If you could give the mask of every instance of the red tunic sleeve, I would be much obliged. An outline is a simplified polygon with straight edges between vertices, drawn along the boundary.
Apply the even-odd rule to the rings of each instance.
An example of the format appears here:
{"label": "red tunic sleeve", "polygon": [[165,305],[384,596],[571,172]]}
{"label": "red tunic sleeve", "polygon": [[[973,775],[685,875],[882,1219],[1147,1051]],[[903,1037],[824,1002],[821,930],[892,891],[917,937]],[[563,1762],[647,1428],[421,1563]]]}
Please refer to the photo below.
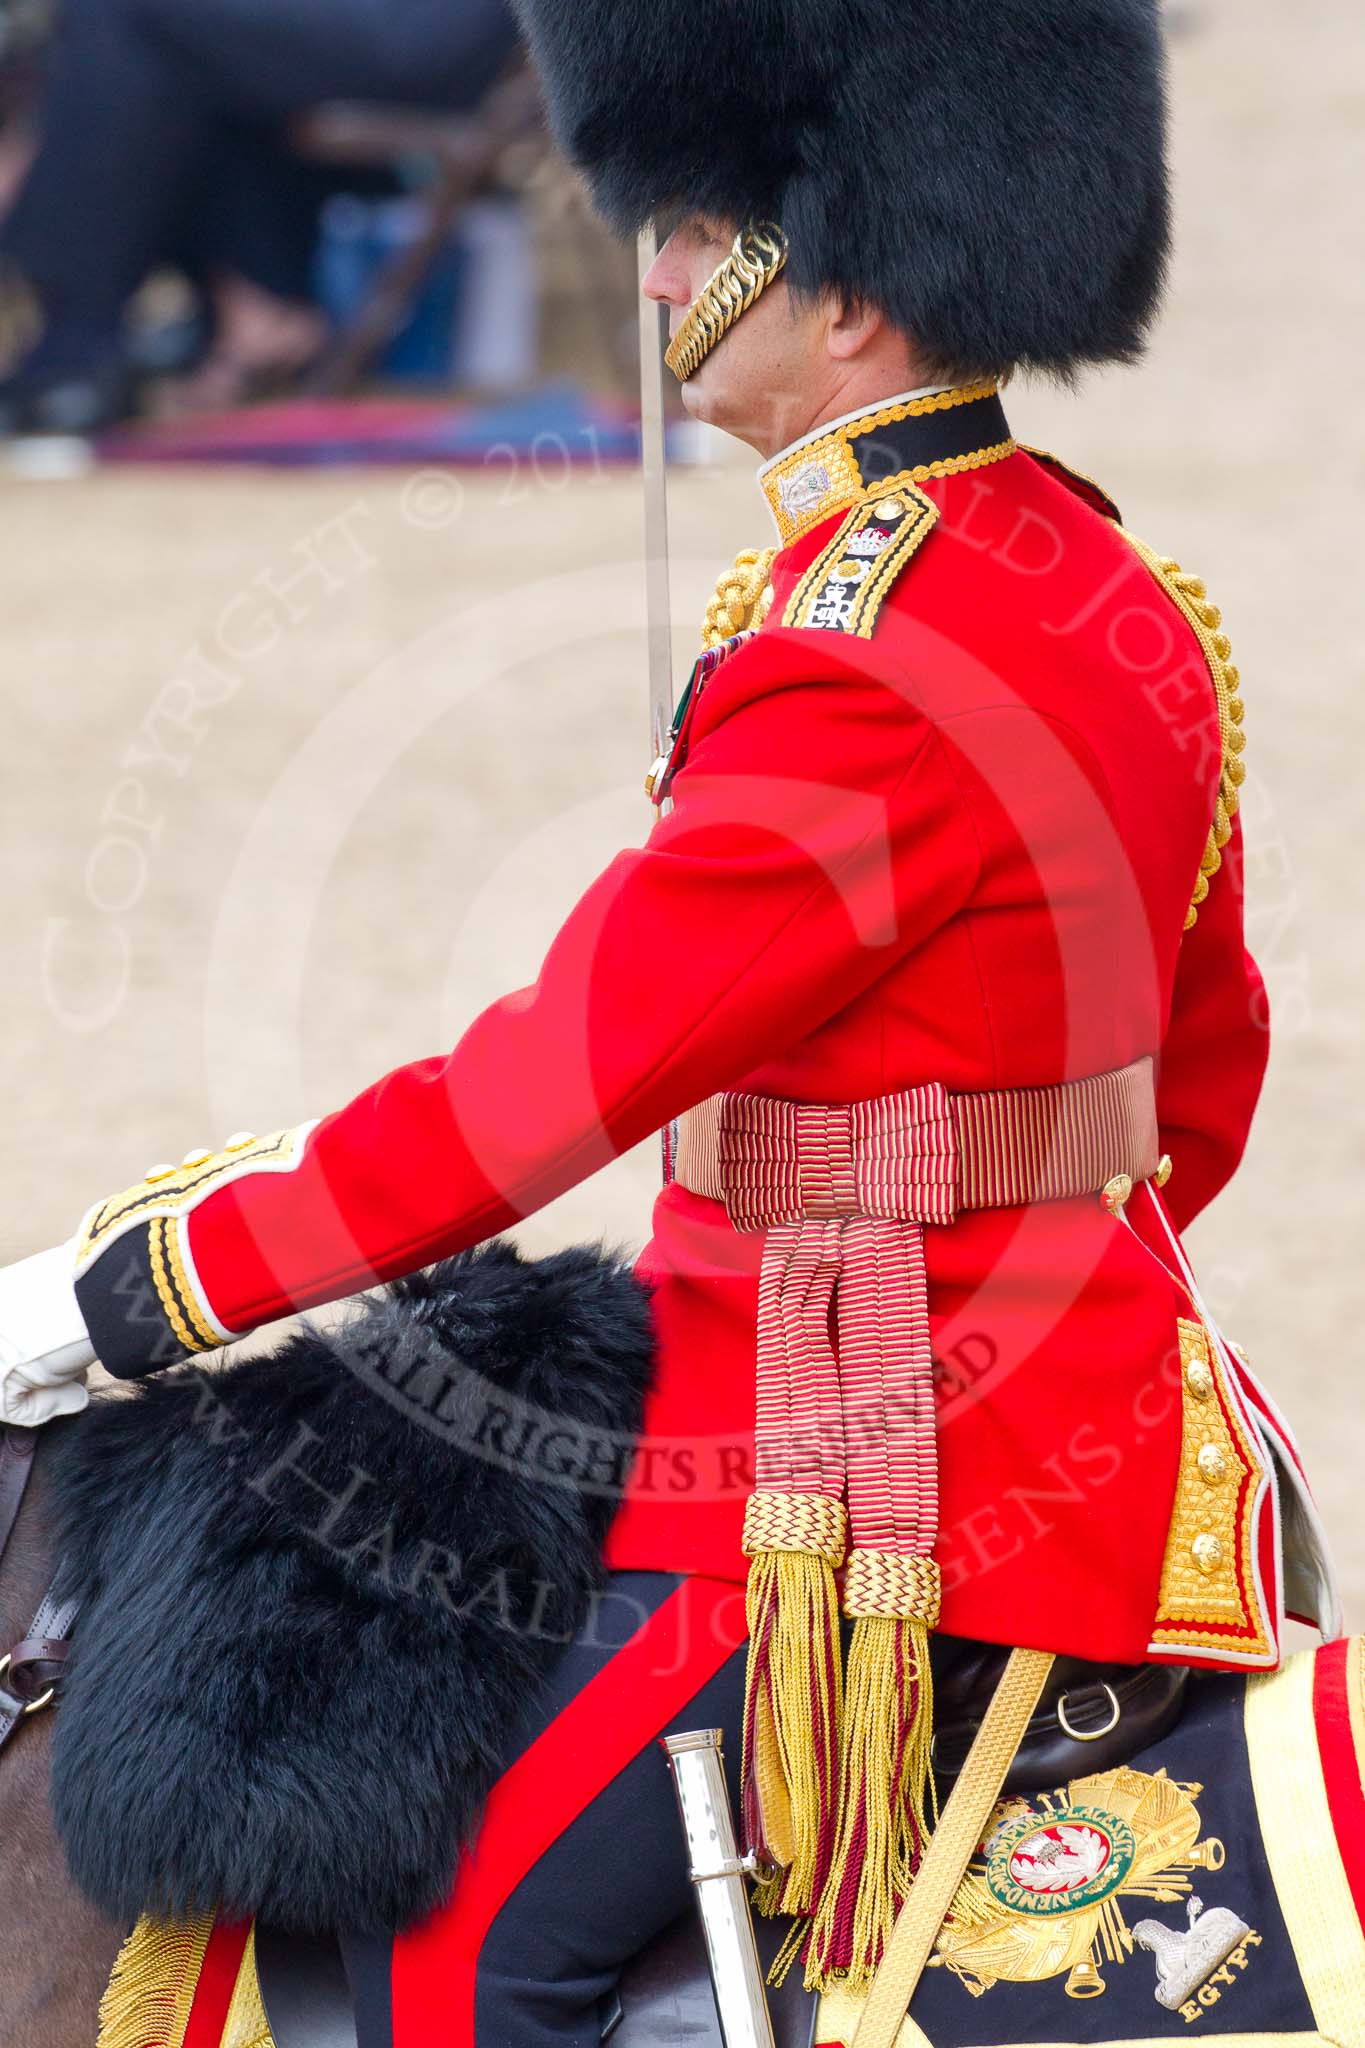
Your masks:
{"label": "red tunic sleeve", "polygon": [[689,755],[673,786],[675,805],[640,849],[620,853],[567,917],[534,983],[490,1005],[446,1054],[401,1067],[267,1157],[215,1155],[162,1198],[130,1191],[87,1219],[79,1292],[97,1351],[114,1372],[149,1369],[148,1330],[128,1338],[126,1305],[137,1289],[127,1261],[147,1265],[145,1235],[161,1231],[160,1260],[178,1315],[170,1318],[177,1350],[200,1347],[462,1250],[535,1210],[691,1106],[826,1021],[964,904],[976,883],[980,855],[938,732],[870,646],[834,647],[820,635],[772,630],[749,644],[714,676],[693,717]]}
{"label": "red tunic sleeve", "polygon": [[1268,1003],[1262,979],[1243,939],[1243,845],[1240,820],[1234,820],[1233,834],[1195,925],[1184,935],[1177,967],[1170,1022],[1161,1051],[1157,1105],[1163,1145],[1175,1169],[1164,1199],[1177,1227],[1183,1229],[1227,1184],[1242,1157],[1264,1077],[1269,1047]]}

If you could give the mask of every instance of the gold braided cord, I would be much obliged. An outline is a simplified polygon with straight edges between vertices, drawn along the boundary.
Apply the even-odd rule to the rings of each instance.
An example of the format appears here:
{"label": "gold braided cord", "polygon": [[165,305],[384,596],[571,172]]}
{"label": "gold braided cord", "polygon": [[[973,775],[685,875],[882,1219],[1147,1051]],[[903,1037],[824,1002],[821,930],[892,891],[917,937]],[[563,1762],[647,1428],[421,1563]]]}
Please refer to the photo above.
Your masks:
{"label": "gold braided cord", "polygon": [[984,448],[914,466],[878,481],[866,490],[865,499],[873,502],[888,493],[909,485],[944,479],[994,464],[1008,458],[1016,452],[1018,444],[1010,438]]}
{"label": "gold braided cord", "polygon": [[1157,582],[1175,602],[1198,637],[1213,684],[1219,714],[1222,760],[1215,814],[1185,924],[1187,932],[1196,923],[1200,907],[1208,896],[1211,878],[1222,866],[1222,853],[1232,835],[1232,821],[1239,809],[1241,788],[1246,778],[1244,718],[1239,669],[1231,662],[1231,644],[1223,630],[1220,609],[1209,600],[1203,579],[1182,570],[1175,560],[1159,556],[1137,537],[1119,528]]}
{"label": "gold braided cord", "polygon": [[837,1568],[844,1558],[847,1542],[847,1511],[842,1501],[821,1495],[757,1491],[748,1498],[741,1544],[745,1555],[752,1556],[762,1552],[785,1550],[809,1552],[823,1557]]}
{"label": "gold braided cord", "polygon": [[855,437],[910,418],[923,417],[995,396],[999,389],[998,379],[989,379],[916,398],[897,402],[866,415],[861,415],[849,428],[850,435]]}
{"label": "gold braided cord", "polygon": [[770,577],[776,549],[741,551],[732,567],[721,574],[708,607],[702,633],[702,645],[704,652],[716,648],[739,632],[762,625],[772,607],[773,593]]}
{"label": "gold braided cord", "polygon": [[954,1788],[936,1826],[869,1993],[853,2038],[853,2048],[895,2048],[904,2018],[964,1873],[987,1828],[1010,1766],[1040,1700],[1054,1658],[1041,1652],[1014,1650]]}
{"label": "gold braided cord", "polygon": [[788,244],[781,228],[771,223],[749,224],[739,231],[731,250],[698,295],[665,354],[665,362],[680,383],[688,381],[728,331],[784,269],[788,258]]}
{"label": "gold braided cord", "polygon": [[939,1623],[941,1604],[941,1570],[932,1558],[856,1548],[849,1553],[843,1591],[843,1611],[848,1618],[871,1617],[919,1619],[932,1629]]}

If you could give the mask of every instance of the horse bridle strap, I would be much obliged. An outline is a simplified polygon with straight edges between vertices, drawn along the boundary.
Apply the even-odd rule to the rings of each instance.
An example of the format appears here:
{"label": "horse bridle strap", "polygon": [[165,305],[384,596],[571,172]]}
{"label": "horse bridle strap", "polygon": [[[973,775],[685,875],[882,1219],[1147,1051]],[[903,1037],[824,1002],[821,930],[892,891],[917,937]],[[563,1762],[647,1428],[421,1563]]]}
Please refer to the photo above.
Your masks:
{"label": "horse bridle strap", "polygon": [[[0,1749],[26,1718],[52,1703],[71,1647],[69,1638],[80,1604],[74,1600],[58,1600],[50,1586],[24,1636],[0,1661]],[[4,1553],[19,1517],[33,1468],[38,1431],[10,1424],[0,1437],[0,1558]]]}
{"label": "horse bridle strap", "polygon": [[9,1424],[0,1437],[0,1556],[2,1558],[22,1506],[32,1469],[37,1437],[37,1430]]}

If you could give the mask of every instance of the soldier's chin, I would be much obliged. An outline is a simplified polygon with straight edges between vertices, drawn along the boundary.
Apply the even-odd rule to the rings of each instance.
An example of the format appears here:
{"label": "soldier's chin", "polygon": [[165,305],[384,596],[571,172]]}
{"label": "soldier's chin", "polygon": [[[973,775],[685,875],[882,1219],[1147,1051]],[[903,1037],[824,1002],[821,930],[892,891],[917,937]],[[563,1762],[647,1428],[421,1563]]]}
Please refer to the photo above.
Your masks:
{"label": "soldier's chin", "polygon": [[694,375],[681,386],[681,404],[690,417],[748,441],[753,427],[751,396],[736,377],[726,375],[721,350],[717,350],[703,362]]}

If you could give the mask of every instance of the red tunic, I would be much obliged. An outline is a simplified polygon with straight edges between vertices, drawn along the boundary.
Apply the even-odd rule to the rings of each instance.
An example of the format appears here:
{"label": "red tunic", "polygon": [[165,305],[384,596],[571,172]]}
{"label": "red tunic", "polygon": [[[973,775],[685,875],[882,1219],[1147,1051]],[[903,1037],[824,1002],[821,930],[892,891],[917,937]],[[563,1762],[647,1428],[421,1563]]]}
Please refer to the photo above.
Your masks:
{"label": "red tunic", "polygon": [[[870,639],[782,624],[783,604],[838,531],[846,504],[778,554],[769,622],[712,676],[690,715],[686,759],[646,845],[620,853],[565,920],[535,983],[490,1006],[449,1052],[398,1069],[311,1130],[282,1171],[231,1169],[185,1204],[185,1282],[212,1334],[237,1333],[473,1245],[536,1209],[713,1092],[731,1087],[814,1102],[849,1102],[933,1080],[962,1092],[1055,1082],[1158,1056],[1162,1139],[1174,1163],[1168,1211],[1181,1226],[1214,1196],[1240,1160],[1267,1059],[1265,992],[1243,945],[1240,841],[1235,836],[1193,929],[1181,936],[1213,814],[1222,756],[1215,692],[1198,636],[1122,533],[1079,489],[1023,450],[924,484],[941,516],[888,593]],[[954,1633],[1106,1659],[1142,1660],[1187,1562],[1201,1512],[1176,1320],[1194,1314],[1146,1188],[1117,1222],[1092,1197],[966,1215],[926,1236],[939,1391],[943,1627]],[[751,1478],[756,1298],[763,1236],[735,1232],[720,1205],[667,1185],[638,1268],[654,1287],[661,1356],[647,1434],[609,1549],[613,1565],[743,1576],[739,1529]],[[1280,1578],[1264,1446],[1220,1377],[1223,1426],[1254,1464],[1223,1559],[1255,1617],[1188,1628],[1169,1654],[1273,1662]]]}

